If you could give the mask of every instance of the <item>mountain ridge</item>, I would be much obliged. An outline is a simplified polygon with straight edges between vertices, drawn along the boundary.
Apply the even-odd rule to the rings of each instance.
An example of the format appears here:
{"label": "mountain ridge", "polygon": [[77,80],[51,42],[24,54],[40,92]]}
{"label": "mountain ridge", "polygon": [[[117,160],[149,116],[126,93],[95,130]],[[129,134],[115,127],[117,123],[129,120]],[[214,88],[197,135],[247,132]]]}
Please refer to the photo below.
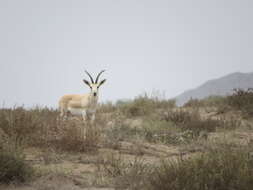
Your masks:
{"label": "mountain ridge", "polygon": [[246,73],[238,72],[234,72],[221,77],[209,80],[205,82],[199,86],[195,88],[187,90],[175,97],[177,104],[177,105],[181,106],[192,98],[197,99],[201,99],[214,95],[219,96],[223,96],[231,94],[235,88],[239,88],[243,89],[252,88],[253,86],[253,72]]}

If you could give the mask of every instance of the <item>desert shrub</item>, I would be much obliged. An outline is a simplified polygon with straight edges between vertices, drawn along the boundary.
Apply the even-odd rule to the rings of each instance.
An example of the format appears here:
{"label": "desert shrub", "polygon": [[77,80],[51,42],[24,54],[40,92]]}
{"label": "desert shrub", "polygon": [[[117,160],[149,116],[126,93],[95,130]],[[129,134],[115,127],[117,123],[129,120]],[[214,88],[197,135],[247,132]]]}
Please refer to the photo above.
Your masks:
{"label": "desert shrub", "polygon": [[38,107],[27,110],[21,107],[16,108],[8,109],[0,109],[0,130],[9,140],[13,144],[18,148],[26,146],[41,147],[46,147],[50,146],[58,150],[71,151],[85,151],[85,152],[97,149],[100,137],[100,127],[95,127],[96,125],[100,126],[100,121],[96,122],[93,127],[89,127],[82,122],[82,120],[70,118],[65,121],[59,118],[59,114],[57,110],[45,108],[40,108]]}
{"label": "desert shrub", "polygon": [[113,184],[116,189],[130,189],[137,190],[141,189],[144,185],[147,174],[149,174],[151,170],[151,168],[146,162],[145,164],[145,160],[139,157],[134,157],[136,158],[132,161],[124,161],[123,156],[119,154],[119,155],[112,154],[102,161],[101,166],[108,177],[112,177],[113,179]]}
{"label": "desert shrub", "polygon": [[22,107],[16,107],[18,108],[6,109],[0,109],[0,128],[8,137],[12,139],[16,146],[23,146],[29,144],[33,144],[40,143],[44,133],[46,127],[47,128],[54,127],[56,123],[56,111],[45,108],[42,109],[37,107],[37,108],[26,110]]}
{"label": "desert shrub", "polygon": [[170,144],[177,144],[181,143],[179,137],[180,129],[176,128],[176,127],[171,121],[159,120],[155,120],[149,119],[145,121],[143,125],[142,130],[140,133],[140,135],[144,137],[144,139],[148,141],[149,142],[156,143],[161,142],[159,143]]}
{"label": "desert shrub", "polygon": [[218,96],[212,96],[204,99],[199,102],[205,106],[214,106],[218,108],[218,113],[223,113],[228,112],[228,111],[233,109],[237,110],[242,111],[243,115],[247,117],[247,116],[251,116],[253,113],[253,89],[251,88],[250,88],[246,90],[244,89],[234,89],[232,95],[224,96],[226,97]]}
{"label": "desert shrub", "polygon": [[145,163],[143,159],[138,158],[134,161],[130,162],[123,161],[122,155],[112,154],[101,162],[101,166],[108,176],[113,178],[115,189],[144,189],[157,190],[170,189],[179,190],[183,189],[188,190],[212,190],[237,189],[248,190],[252,189],[253,183],[253,166],[252,147],[247,147],[239,145],[236,146],[233,144],[222,143],[215,146],[211,146],[206,149],[205,152],[193,157],[187,158],[180,158],[176,160],[163,160],[162,162],[152,166]]}
{"label": "desert shrub", "polygon": [[246,90],[240,89],[234,89],[234,93],[231,95],[227,97],[227,104],[233,108],[239,110],[241,110],[245,116],[252,116],[253,114],[253,89],[251,88],[250,88]]}
{"label": "desert shrub", "polygon": [[137,98],[136,98],[132,101],[128,103],[122,104],[120,108],[122,112],[126,115],[130,117],[134,117],[139,116],[148,115],[153,112],[152,111],[154,107],[154,100],[151,99],[146,96],[141,96]]}
{"label": "desert shrub", "polygon": [[183,106],[184,107],[199,107],[203,106],[202,102],[198,99],[194,99],[192,98],[186,102]]}
{"label": "desert shrub", "polygon": [[220,96],[210,96],[201,100],[200,101],[203,106],[210,107],[217,107],[224,106],[226,103],[226,97]]}
{"label": "desert shrub", "polygon": [[141,127],[131,127],[123,122],[116,123],[114,126],[109,129],[106,130],[106,144],[112,148],[117,149],[121,148],[120,147],[120,141],[139,140],[141,139],[152,143],[175,144],[180,144],[190,136],[186,137],[186,131],[182,132],[180,128],[176,127],[171,121],[159,120],[151,118],[149,119],[145,118],[145,119],[142,124]]}
{"label": "desert shrub", "polygon": [[170,110],[164,113],[162,119],[164,119],[166,121],[170,121],[176,124],[182,124],[187,122],[191,120],[192,118],[192,114],[190,112],[186,111],[184,111],[180,109],[181,110]]}
{"label": "desert shrub", "polygon": [[211,96],[201,100],[195,99],[190,99],[186,104],[185,102],[184,107],[214,107],[218,108],[218,113],[224,113],[232,109],[238,110],[242,112],[244,116],[248,117],[253,115],[253,89],[251,88],[246,89],[248,90],[242,89],[234,89],[234,91],[232,95],[224,96],[226,97],[218,96]]}
{"label": "desert shrub", "polygon": [[25,162],[25,158],[23,154],[22,153],[18,151],[2,150],[1,149],[0,156],[0,183],[8,183],[16,181],[19,182],[24,182],[32,177],[34,172],[31,166],[30,166]]}
{"label": "desert shrub", "polygon": [[229,112],[231,109],[230,105],[229,107],[228,104],[226,102],[227,102],[225,98],[225,102],[224,104],[219,104],[221,105],[217,106],[217,114],[223,114]]}
{"label": "desert shrub", "polygon": [[219,124],[219,128],[222,129],[229,130],[233,130],[241,127],[242,125],[242,121],[239,119],[235,117],[231,117],[227,119],[224,117],[220,117],[222,118],[218,119]]}
{"label": "desert shrub", "polygon": [[[180,128],[181,130],[190,132],[189,133],[189,134],[192,134],[192,138],[198,137],[200,135],[201,131],[212,132],[214,132],[218,126],[220,128],[222,127],[222,123],[218,120],[208,119],[202,119],[197,111],[190,112],[179,110],[175,110],[177,111],[169,111],[164,114],[163,119],[167,120],[165,121],[170,121],[172,122]],[[191,131],[193,132],[191,133],[190,131]]]}
{"label": "desert shrub", "polygon": [[158,109],[170,109],[176,107],[176,100],[174,99],[170,99],[166,100],[168,99],[163,99],[153,98],[155,102],[155,107]]}
{"label": "desert shrub", "polygon": [[195,99],[191,98],[189,101],[184,104],[184,107],[215,107],[224,106],[222,105],[226,104],[226,97],[220,96],[211,96],[207,97],[203,99]]}
{"label": "desert shrub", "polygon": [[133,128],[126,124],[121,121],[119,121],[115,123],[115,125],[105,131],[106,137],[106,145],[112,148],[117,149],[120,147],[120,141],[123,141],[136,139],[142,135],[141,132],[142,131],[141,129]]}
{"label": "desert shrub", "polygon": [[169,129],[169,125],[168,122],[164,121],[154,120],[147,120],[143,125],[143,135],[148,142],[154,142],[152,143],[159,142],[164,142],[164,140],[169,134],[170,133],[168,129]]}
{"label": "desert shrub", "polygon": [[69,120],[65,121],[62,121],[58,126],[56,131],[52,135],[48,134],[45,137],[44,142],[52,147],[54,147],[59,150],[70,151],[76,151],[78,152],[83,151],[84,139],[84,132],[81,127],[77,122]]}
{"label": "desert shrub", "polygon": [[18,108],[12,109],[2,109],[0,112],[0,127],[5,134],[9,136],[7,137],[12,137],[13,142],[15,142],[16,146],[22,144],[24,140],[28,135],[32,133],[34,128],[36,124],[37,123],[33,122],[33,118],[31,114],[28,113],[21,107]]}
{"label": "desert shrub", "polygon": [[180,189],[189,190],[212,190],[237,189],[248,190],[252,189],[253,183],[253,160],[252,156],[250,156],[248,151],[241,147],[237,149],[232,146],[228,145],[219,148],[213,149],[197,157],[192,158],[188,159],[180,159],[176,161],[165,161],[151,173],[148,182],[146,189],[155,189],[163,190],[167,189],[182,190]]}
{"label": "desert shrub", "polygon": [[117,110],[117,106],[115,105],[111,102],[106,102],[108,103],[104,103],[100,104],[97,111],[101,113],[108,113],[115,112]]}
{"label": "desert shrub", "polygon": [[96,152],[101,138],[101,132],[100,127],[96,125],[97,124],[92,125],[89,123],[83,123],[82,120],[70,120],[72,119],[64,121],[59,121],[57,127],[54,131],[50,131],[50,129],[48,129],[47,134],[43,142],[44,142],[46,146],[54,147],[57,150],[75,152]]}
{"label": "desert shrub", "polygon": [[149,115],[153,113],[158,109],[168,109],[174,107],[175,107],[175,101],[174,99],[170,100],[160,99],[156,97],[150,97],[146,94],[143,95],[138,97],[131,101],[121,101],[116,103],[116,105],[126,116],[131,117],[145,116]]}
{"label": "desert shrub", "polygon": [[185,123],[181,126],[183,130],[189,130],[193,132],[193,137],[198,137],[200,135],[201,131],[210,132],[214,132],[216,129],[221,127],[221,123],[217,120],[209,119],[205,119],[205,120],[198,118],[190,120],[188,123]]}
{"label": "desert shrub", "polygon": [[144,117],[140,125],[138,126],[132,126],[124,121],[125,120],[119,120],[115,122],[113,126],[105,131],[106,137],[106,144],[117,149],[120,145],[119,142],[122,141],[141,140],[139,139],[146,140],[147,142],[158,143],[173,144],[177,143],[176,136],[175,138],[175,133],[180,132],[180,129],[175,126],[171,121],[162,120],[155,117]]}
{"label": "desert shrub", "polygon": [[99,147],[99,145],[101,141],[101,129],[97,126],[88,125],[86,128],[86,130],[84,142],[84,147],[85,145],[84,151],[87,152],[97,152]]}
{"label": "desert shrub", "polygon": [[194,108],[205,108],[210,110],[211,109],[215,110],[218,114],[220,114],[228,112],[231,108],[228,104],[227,97],[225,96],[209,96],[209,97],[202,99],[191,99],[187,102],[185,103],[183,107]]}

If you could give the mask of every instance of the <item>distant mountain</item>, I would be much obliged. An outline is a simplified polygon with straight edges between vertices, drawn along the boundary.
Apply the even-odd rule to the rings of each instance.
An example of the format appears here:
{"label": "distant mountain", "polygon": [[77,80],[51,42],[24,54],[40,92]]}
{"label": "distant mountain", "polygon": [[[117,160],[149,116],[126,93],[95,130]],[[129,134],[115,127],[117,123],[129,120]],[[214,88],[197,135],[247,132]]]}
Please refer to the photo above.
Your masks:
{"label": "distant mountain", "polygon": [[188,90],[176,97],[177,105],[181,106],[182,105],[192,98],[197,99],[202,99],[212,95],[216,95],[223,96],[228,95],[232,93],[234,88],[243,88],[241,89],[253,88],[253,72],[251,73],[244,73],[236,72],[217,79],[211,80],[194,89]]}

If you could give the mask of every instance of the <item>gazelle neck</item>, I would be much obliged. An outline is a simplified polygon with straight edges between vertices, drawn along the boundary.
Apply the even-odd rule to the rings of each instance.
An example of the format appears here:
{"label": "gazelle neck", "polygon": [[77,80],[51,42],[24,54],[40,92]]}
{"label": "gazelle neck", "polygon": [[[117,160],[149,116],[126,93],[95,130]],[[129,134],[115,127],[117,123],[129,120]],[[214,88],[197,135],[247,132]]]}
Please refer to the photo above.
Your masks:
{"label": "gazelle neck", "polygon": [[92,107],[96,107],[98,100],[98,93],[95,97],[92,92],[91,94],[90,92],[89,96],[90,102],[90,106]]}

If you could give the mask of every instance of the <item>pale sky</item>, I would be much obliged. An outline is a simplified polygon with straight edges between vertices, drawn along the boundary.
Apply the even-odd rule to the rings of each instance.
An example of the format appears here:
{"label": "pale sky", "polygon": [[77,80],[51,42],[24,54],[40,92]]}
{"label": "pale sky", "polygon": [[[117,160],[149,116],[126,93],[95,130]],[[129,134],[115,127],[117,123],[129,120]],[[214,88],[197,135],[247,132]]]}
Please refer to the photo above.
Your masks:
{"label": "pale sky", "polygon": [[247,0],[110,0],[0,0],[0,103],[6,106],[21,105],[29,106],[42,105],[57,107],[58,98],[64,94],[83,93],[89,92],[89,88],[82,82],[83,78],[89,79],[84,72],[86,68],[93,76],[103,69],[107,71],[100,77],[108,80],[100,89],[100,101],[114,101],[120,99],[129,99],[146,92],[159,91],[166,94],[166,98],[171,98],[191,88],[195,88],[207,80],[223,76],[232,72],[253,72],[253,0]]}

